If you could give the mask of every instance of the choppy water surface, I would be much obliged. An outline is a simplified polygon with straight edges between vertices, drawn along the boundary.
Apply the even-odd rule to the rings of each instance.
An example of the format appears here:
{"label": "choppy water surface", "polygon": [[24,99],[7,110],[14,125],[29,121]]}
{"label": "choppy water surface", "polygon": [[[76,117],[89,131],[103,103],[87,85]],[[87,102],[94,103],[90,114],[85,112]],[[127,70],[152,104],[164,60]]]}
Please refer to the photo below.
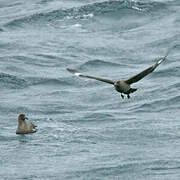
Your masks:
{"label": "choppy water surface", "polygon": [[[33,0],[29,1],[17,0],[0,0],[0,123],[0,165],[0,177],[5,180],[16,179],[46,179],[119,180],[145,179],[154,180],[180,180],[180,174],[180,65],[179,61],[180,39],[180,0],[153,0],[121,1],[90,0],[86,1],[80,0],[60,0]],[[80,71],[85,73],[116,80],[125,79],[156,62],[158,58],[164,56],[167,50],[175,45],[166,61],[147,77],[133,86],[139,89],[130,98],[122,100],[120,94],[115,91],[111,85],[87,79],[82,79],[75,77],[66,71],[67,67],[75,68]],[[24,112],[39,128],[37,133],[30,135],[16,135],[17,115]]]}

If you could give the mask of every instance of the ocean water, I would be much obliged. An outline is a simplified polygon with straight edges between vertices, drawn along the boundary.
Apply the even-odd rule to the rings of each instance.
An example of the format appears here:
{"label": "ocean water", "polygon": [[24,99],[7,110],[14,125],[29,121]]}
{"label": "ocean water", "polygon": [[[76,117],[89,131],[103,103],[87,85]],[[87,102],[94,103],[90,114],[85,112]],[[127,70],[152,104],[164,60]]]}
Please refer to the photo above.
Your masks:
{"label": "ocean water", "polygon": [[[0,179],[5,180],[19,179],[34,180],[139,180],[180,180],[180,59],[179,55],[180,47],[180,0],[58,0],[0,0],[0,7],[0,130]],[[114,80],[125,79],[139,72],[155,63],[159,58],[164,56],[169,48],[173,48],[166,60],[151,74],[132,86],[139,89],[128,98],[122,99],[119,93],[115,91],[112,85],[88,79],[78,78],[66,71],[67,67],[76,69],[87,74]],[[24,113],[28,116],[29,120],[38,126],[37,133],[25,135],[16,135],[17,119],[19,113]]]}

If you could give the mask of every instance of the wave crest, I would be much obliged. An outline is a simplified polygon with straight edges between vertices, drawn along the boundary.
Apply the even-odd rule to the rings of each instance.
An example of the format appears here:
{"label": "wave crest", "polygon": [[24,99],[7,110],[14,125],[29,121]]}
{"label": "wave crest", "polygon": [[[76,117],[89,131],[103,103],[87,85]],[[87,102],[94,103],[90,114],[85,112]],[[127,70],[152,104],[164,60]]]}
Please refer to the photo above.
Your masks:
{"label": "wave crest", "polygon": [[1,87],[6,88],[16,89],[23,88],[27,87],[27,82],[25,80],[12,75],[4,73],[0,73],[0,79]]}
{"label": "wave crest", "polygon": [[31,16],[24,17],[17,19],[15,19],[5,24],[4,27],[10,28],[23,26],[24,24],[45,23],[52,22],[61,19],[84,19],[93,18],[95,14],[95,16],[100,15],[117,12],[121,11],[123,9],[132,10],[138,12],[144,12],[157,10],[161,8],[162,10],[162,8],[166,9],[166,4],[161,2],[157,2],[143,3],[127,0],[123,0],[119,1],[112,0],[114,1],[107,1],[98,3],[98,2],[78,7],[67,9],[61,9],[55,10],[48,12],[42,12],[30,15]]}

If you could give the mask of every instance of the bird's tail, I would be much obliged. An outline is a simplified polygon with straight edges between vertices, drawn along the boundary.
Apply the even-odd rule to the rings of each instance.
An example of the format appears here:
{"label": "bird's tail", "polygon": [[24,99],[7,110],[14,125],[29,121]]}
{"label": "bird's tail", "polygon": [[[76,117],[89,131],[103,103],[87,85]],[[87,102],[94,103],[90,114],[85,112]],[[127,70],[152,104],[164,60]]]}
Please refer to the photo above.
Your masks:
{"label": "bird's tail", "polygon": [[128,94],[133,93],[138,89],[134,88],[130,88],[128,92],[126,93]]}

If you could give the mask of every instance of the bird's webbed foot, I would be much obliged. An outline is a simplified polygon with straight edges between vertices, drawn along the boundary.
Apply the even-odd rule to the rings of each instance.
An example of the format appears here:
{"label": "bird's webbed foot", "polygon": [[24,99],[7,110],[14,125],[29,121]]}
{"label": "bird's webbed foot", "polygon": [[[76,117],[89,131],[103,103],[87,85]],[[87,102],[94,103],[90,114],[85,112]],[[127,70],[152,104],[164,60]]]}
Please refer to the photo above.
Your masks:
{"label": "bird's webbed foot", "polygon": [[124,99],[124,95],[122,93],[121,95],[122,99]]}

